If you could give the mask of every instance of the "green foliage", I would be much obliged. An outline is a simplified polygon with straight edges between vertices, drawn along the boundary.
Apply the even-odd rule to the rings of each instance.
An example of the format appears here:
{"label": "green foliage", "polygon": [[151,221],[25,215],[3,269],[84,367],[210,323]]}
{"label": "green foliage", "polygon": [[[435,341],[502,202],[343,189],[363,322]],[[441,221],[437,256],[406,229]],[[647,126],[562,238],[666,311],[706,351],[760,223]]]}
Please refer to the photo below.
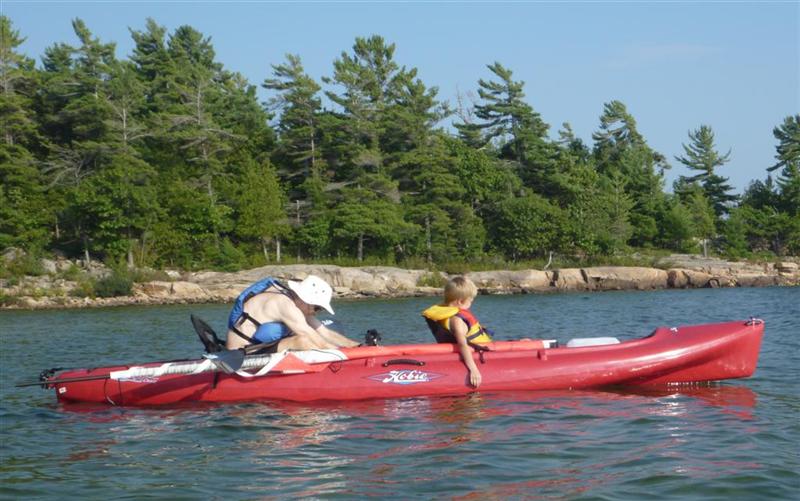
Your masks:
{"label": "green foliage", "polygon": [[237,199],[239,206],[238,223],[235,230],[240,236],[258,241],[261,245],[265,260],[269,259],[267,245],[273,238],[280,238],[288,234],[290,230],[286,219],[285,206],[285,198],[273,166],[268,163],[258,166],[251,163],[246,167],[242,177],[241,190]]}
{"label": "green foliage", "polygon": [[155,270],[147,268],[134,268],[128,270],[129,276],[134,283],[141,283],[153,281],[172,281],[172,279],[166,272],[159,270]]}
{"label": "green foliage", "polygon": [[661,238],[667,247],[678,251],[687,252],[691,250],[693,246],[691,239],[696,232],[694,225],[691,211],[679,201],[673,201],[665,214],[662,223],[662,231]]}
{"label": "green foliage", "polygon": [[122,267],[112,268],[112,273],[104,277],[97,280],[94,284],[94,296],[104,298],[122,296],[128,296],[132,294],[133,279],[128,271]]}
{"label": "green foliage", "polygon": [[108,297],[127,296],[132,294],[132,284],[157,280],[164,281],[171,281],[167,274],[161,271],[141,268],[128,269],[122,261],[111,267],[111,273],[101,278],[97,279],[75,265],[60,274],[61,278],[76,282],[75,287],[68,293],[74,297],[88,297],[92,298],[99,297]]}
{"label": "green foliage", "polygon": [[736,257],[746,256],[750,253],[755,253],[768,251],[778,255],[794,254],[800,250],[800,220],[785,213],[779,212],[770,207],[758,208],[744,205],[733,210],[724,227],[723,238],[723,250],[729,255]]}
{"label": "green foliage", "polygon": [[747,256],[749,248],[748,226],[756,216],[752,209],[743,207],[743,208],[733,210],[723,226],[721,246],[722,250],[726,256],[733,258],[741,258]]}
{"label": "green foliage", "polygon": [[428,272],[419,277],[417,281],[417,286],[423,287],[427,287],[442,288],[447,284],[447,280],[441,273],[437,272]]}
{"label": "green foliage", "polygon": [[712,239],[716,232],[715,215],[713,207],[701,190],[695,190],[687,198],[685,204],[690,213],[694,229],[693,235],[702,239]]}
{"label": "green foliage", "polygon": [[355,246],[356,251],[355,255],[360,263],[364,257],[365,246],[369,246],[379,254],[388,255],[394,245],[399,243],[404,229],[409,226],[403,219],[399,205],[375,190],[376,187],[381,185],[387,180],[378,177],[364,179],[365,183],[371,186],[344,189],[344,199],[335,209],[331,223],[332,234],[335,239],[351,249]]}
{"label": "green foliage", "polygon": [[524,99],[524,82],[512,80],[513,72],[498,62],[486,66],[498,80],[494,81],[478,80],[479,88],[478,93],[483,103],[475,105],[474,115],[483,123],[468,123],[456,124],[456,128],[461,132],[461,137],[473,147],[480,147],[495,140],[499,149],[505,151],[505,157],[520,163],[525,163],[527,152],[545,137],[549,127]]}
{"label": "green foliage", "polygon": [[[478,103],[460,110],[456,136],[440,126],[451,110],[419,76],[417,69],[396,60],[396,46],[380,36],[360,37],[333,62],[332,74],[318,82],[305,72],[299,55],[287,55],[261,84],[271,94],[263,107],[252,84],[217,60],[211,39],[187,25],[170,32],[149,18],[142,29],[131,29],[134,46],[128,59],[117,60],[115,43],[98,39],[80,18],[72,22],[73,39],[45,48],[40,69],[18,50],[25,38],[0,14],[0,250],[14,246],[36,255],[57,249],[71,258],[126,262],[127,266],[235,269],[271,262],[279,250],[288,262],[310,260],[348,264],[395,264],[453,271],[544,265],[552,250],[558,266],[621,261],[629,248],[691,250],[697,240],[713,241],[731,255],[800,253],[800,115],[790,115],[773,130],[776,146],[775,180],[756,181],[738,203],[718,171],[730,157],[716,152],[712,128],[704,125],[692,133],[678,161],[696,172],[675,184],[676,198],[664,193],[663,170],[670,167],[662,155],[650,148],[627,107],[620,101],[606,102],[591,144],[584,144],[564,122],[556,140],[548,138],[548,127],[525,94],[525,83],[514,79],[512,70],[496,62],[487,66],[491,78],[477,80]],[[119,270],[101,284],[74,270],[63,274],[81,283],[76,295],[125,294],[127,282],[141,279],[132,272]],[[1,271],[7,276],[38,272],[31,266],[17,263]],[[330,98],[330,109],[322,108],[322,94]]]}
{"label": "green foliage", "polygon": [[19,304],[20,298],[16,296],[12,295],[5,294],[4,292],[0,291],[0,307],[11,307],[15,306]]}
{"label": "green foliage", "polygon": [[72,264],[65,270],[60,271],[57,275],[60,278],[70,281],[77,281],[82,278],[84,274],[83,270],[79,266]]}
{"label": "green foliage", "polygon": [[492,244],[506,255],[510,259],[514,260],[546,255],[548,251],[560,250],[563,245],[563,236],[560,230],[566,226],[565,216],[561,210],[538,195],[529,195],[524,197],[507,199],[499,203],[495,215],[492,235]]}
{"label": "green foliage", "polygon": [[236,247],[227,238],[217,247],[207,247],[206,250],[205,262],[209,264],[212,268],[222,271],[236,271],[240,269],[245,260],[243,252]]}
{"label": "green foliage", "polygon": [[265,88],[279,93],[269,101],[269,109],[282,112],[278,128],[280,135],[276,155],[282,156],[288,168],[285,178],[293,188],[298,187],[309,176],[318,175],[322,168],[324,161],[321,156],[322,151],[319,147],[321,131],[318,117],[321,107],[321,100],[317,95],[321,88],[312,78],[305,73],[299,55],[287,55],[286,63],[272,66],[274,78],[266,79],[262,85]]}
{"label": "green foliage", "polygon": [[140,241],[157,216],[160,209],[157,203],[155,190],[150,183],[154,173],[149,165],[137,158],[122,154],[114,158],[108,166],[99,173],[91,177],[73,192],[73,207],[80,215],[82,230],[92,234],[91,244],[94,251],[102,257],[108,257],[115,260],[130,253],[136,241]]}
{"label": "green foliage", "polygon": [[771,171],[781,169],[780,175],[778,179],[778,185],[780,189],[780,202],[783,210],[792,216],[800,216],[800,113],[785,118],[784,122],[772,131],[779,143],[776,147],[776,158],[778,162],[766,170]]}
{"label": "green foliage", "polygon": [[326,250],[330,245],[330,228],[331,222],[329,218],[325,217],[316,217],[308,220],[305,224],[294,229],[291,239],[292,244],[298,251],[299,256],[302,250],[302,254],[313,259],[318,260],[323,256]]}
{"label": "green foliage", "polygon": [[95,287],[96,283],[94,279],[93,279],[87,275],[79,279],[75,287],[71,289],[69,295],[73,297],[87,297],[92,298],[96,297]]}
{"label": "green foliage", "polygon": [[729,193],[733,188],[727,183],[728,179],[715,174],[715,170],[729,161],[730,155],[730,149],[725,155],[720,155],[715,148],[713,131],[710,126],[702,125],[699,129],[689,132],[689,137],[691,141],[690,145],[683,144],[685,155],[676,157],[678,161],[692,170],[699,171],[696,175],[684,179],[687,184],[699,183],[703,190],[705,195],[714,208],[717,218],[727,213],[730,203],[735,201],[737,197]]}
{"label": "green foliage", "polygon": [[40,276],[46,273],[41,263],[41,259],[38,255],[29,253],[20,253],[9,259],[0,259],[0,278],[6,279],[13,278],[19,278],[25,276]]}
{"label": "green foliage", "polygon": [[0,94],[0,249],[15,246],[31,249],[40,249],[49,245],[51,237],[48,226],[52,219],[52,208],[44,192],[44,181],[38,169],[34,151],[42,146],[42,138],[37,129],[36,117],[33,108],[33,99],[37,92],[38,76],[34,69],[34,62],[16,50],[25,40],[12,26],[11,19],[0,14],[0,78],[3,90]]}

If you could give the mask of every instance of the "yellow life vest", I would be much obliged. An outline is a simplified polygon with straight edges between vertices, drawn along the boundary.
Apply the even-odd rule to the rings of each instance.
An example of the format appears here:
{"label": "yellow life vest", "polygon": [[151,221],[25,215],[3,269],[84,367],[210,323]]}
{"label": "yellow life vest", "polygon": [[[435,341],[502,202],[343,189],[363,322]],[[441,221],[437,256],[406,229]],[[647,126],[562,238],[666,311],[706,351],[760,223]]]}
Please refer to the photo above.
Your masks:
{"label": "yellow life vest", "polygon": [[467,324],[468,330],[466,337],[468,343],[488,343],[493,341],[488,333],[480,324],[475,316],[468,310],[458,308],[454,306],[434,305],[425,310],[422,315],[426,320],[431,331],[436,339],[438,343],[456,343],[457,341],[450,328],[450,319],[454,317],[459,317]]}

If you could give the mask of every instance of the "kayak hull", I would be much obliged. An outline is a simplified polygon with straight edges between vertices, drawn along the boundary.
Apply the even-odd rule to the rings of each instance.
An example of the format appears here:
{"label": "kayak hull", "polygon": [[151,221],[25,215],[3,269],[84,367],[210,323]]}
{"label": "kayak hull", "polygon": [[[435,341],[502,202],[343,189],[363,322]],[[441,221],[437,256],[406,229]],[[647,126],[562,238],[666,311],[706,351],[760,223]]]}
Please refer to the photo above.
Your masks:
{"label": "kayak hull", "polygon": [[[102,379],[106,375],[129,367],[125,366],[64,371],[44,383],[54,388],[60,402],[89,402],[128,406],[175,404],[185,402],[237,402],[255,400],[279,400],[298,401],[333,400],[337,401],[439,395],[457,395],[476,391],[470,385],[467,371],[455,346],[431,344],[342,349],[346,360],[302,365],[300,369],[272,371],[263,376],[251,377],[209,371],[197,374],[176,374],[125,379]],[[672,328],[660,327],[647,337],[601,346],[547,348],[539,341],[494,342],[488,345],[490,350],[474,356],[482,375],[481,391],[589,389],[611,386],[654,386],[724,380],[751,376],[755,371],[764,329],[762,321],[741,321]],[[57,380],[94,377],[99,379],[62,383]]]}

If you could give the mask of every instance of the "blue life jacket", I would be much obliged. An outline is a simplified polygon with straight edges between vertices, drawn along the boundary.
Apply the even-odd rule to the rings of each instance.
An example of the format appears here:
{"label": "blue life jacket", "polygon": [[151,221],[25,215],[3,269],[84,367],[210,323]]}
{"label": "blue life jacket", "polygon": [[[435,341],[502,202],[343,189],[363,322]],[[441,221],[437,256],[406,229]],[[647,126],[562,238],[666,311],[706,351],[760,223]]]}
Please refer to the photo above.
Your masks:
{"label": "blue life jacket", "polygon": [[[246,302],[253,297],[264,292],[274,285],[279,289],[279,293],[285,294],[289,294],[288,288],[272,277],[268,277],[256,282],[240,293],[235,301],[229,316],[228,327],[229,329],[252,344],[254,340],[264,342],[260,337],[274,338],[277,333],[272,329],[265,329],[266,336],[258,336],[258,331],[262,324],[247,313],[244,309]],[[257,327],[257,334],[251,338],[243,334],[236,326],[243,318],[250,321]],[[288,334],[288,328],[284,328],[277,339]],[[276,324],[284,325],[279,322],[271,322],[263,325]]]}
{"label": "blue life jacket", "polygon": [[251,338],[253,343],[264,344],[276,342],[290,335],[291,331],[285,323],[277,321],[260,324]]}

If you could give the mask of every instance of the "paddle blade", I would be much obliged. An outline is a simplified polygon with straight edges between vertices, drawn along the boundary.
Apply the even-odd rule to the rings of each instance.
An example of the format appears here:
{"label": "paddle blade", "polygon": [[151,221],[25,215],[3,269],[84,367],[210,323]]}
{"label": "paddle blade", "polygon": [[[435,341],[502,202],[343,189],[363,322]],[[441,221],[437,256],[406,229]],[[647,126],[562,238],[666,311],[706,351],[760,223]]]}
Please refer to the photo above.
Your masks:
{"label": "paddle blade", "polygon": [[228,350],[204,355],[204,357],[212,361],[213,364],[222,371],[228,374],[234,373],[240,369],[244,361],[245,354],[243,350]]}

